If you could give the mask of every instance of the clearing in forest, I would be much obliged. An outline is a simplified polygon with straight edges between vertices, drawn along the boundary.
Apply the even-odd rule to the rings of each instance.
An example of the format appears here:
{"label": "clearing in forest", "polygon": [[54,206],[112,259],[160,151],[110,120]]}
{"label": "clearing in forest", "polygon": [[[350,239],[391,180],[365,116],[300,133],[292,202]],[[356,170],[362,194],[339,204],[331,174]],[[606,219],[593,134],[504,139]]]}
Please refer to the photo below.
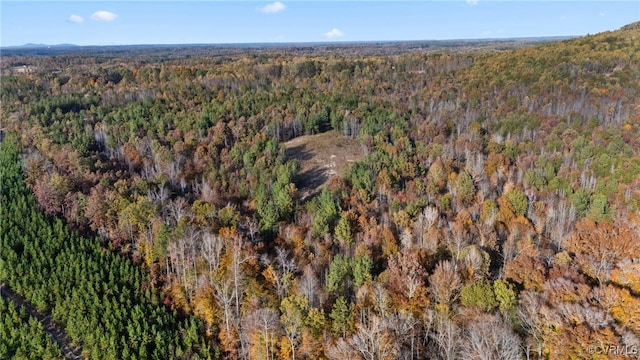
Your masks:
{"label": "clearing in forest", "polygon": [[362,146],[358,140],[347,137],[335,131],[331,131],[320,134],[301,136],[284,143],[286,159],[298,159],[299,167],[296,177],[296,185],[303,201],[313,196],[334,176],[342,176],[352,163],[363,159],[365,154]]}

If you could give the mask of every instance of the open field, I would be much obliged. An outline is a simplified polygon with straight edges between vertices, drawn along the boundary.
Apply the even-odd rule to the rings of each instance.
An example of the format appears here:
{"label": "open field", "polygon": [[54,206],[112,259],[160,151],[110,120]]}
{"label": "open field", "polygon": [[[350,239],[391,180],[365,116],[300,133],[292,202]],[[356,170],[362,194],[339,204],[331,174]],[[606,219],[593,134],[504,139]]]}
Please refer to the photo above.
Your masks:
{"label": "open field", "polygon": [[316,194],[333,176],[342,176],[352,163],[363,159],[365,155],[363,148],[357,140],[346,137],[335,131],[331,131],[319,134],[300,136],[285,143],[285,159],[295,159],[299,161],[299,170],[296,179],[296,185],[300,192],[302,201]]}

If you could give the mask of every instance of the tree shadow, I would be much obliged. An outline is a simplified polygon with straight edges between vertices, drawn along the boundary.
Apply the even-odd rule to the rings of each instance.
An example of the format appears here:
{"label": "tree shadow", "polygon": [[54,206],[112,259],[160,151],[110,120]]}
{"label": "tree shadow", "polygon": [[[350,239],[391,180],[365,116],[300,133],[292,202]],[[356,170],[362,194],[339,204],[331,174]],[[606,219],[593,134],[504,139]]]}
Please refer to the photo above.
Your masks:
{"label": "tree shadow", "polygon": [[325,183],[328,179],[328,172],[326,168],[322,166],[317,166],[297,174],[295,178],[295,183],[297,188],[298,188],[301,199],[303,201],[307,200],[313,197],[319,192],[321,185]]}
{"label": "tree shadow", "polygon": [[285,149],[284,156],[286,160],[295,159],[299,161],[306,161],[312,159],[314,153],[311,151],[306,149],[307,147],[305,143],[300,145],[296,146]]}

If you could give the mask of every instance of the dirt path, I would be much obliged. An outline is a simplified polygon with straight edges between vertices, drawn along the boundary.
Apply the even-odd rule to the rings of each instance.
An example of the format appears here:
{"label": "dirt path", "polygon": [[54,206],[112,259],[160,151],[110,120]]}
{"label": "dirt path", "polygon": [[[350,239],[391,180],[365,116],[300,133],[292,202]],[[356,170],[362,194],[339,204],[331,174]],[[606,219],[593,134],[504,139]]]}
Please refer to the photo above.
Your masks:
{"label": "dirt path", "polygon": [[70,340],[59,326],[55,324],[49,315],[44,315],[31,306],[25,299],[11,290],[4,284],[0,284],[0,296],[25,308],[28,314],[36,319],[43,325],[44,329],[60,347],[66,359],[74,360],[79,359],[83,359],[81,355],[81,349],[72,345]]}

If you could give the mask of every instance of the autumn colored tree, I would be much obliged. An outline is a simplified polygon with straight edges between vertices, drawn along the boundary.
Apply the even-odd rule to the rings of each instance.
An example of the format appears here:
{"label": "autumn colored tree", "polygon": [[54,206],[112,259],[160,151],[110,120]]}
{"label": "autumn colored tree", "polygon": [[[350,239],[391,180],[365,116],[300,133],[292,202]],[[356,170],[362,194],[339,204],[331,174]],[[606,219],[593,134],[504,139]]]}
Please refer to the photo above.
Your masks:
{"label": "autumn colored tree", "polygon": [[638,237],[637,230],[628,225],[622,225],[614,226],[611,222],[596,223],[590,219],[583,219],[576,224],[576,230],[568,244],[568,249],[574,254],[576,262],[583,273],[601,284],[610,281],[612,270],[618,267],[624,259],[631,257],[640,252],[640,237]]}
{"label": "autumn colored tree", "polygon": [[458,298],[462,283],[460,277],[457,272],[454,265],[451,261],[442,261],[436,265],[434,272],[429,278],[429,293],[433,301],[441,308],[445,310],[449,308],[454,300]]}
{"label": "autumn colored tree", "polygon": [[[3,234],[0,280],[20,290],[37,308],[53,311],[93,358],[206,358],[208,354],[229,358],[477,358],[481,357],[588,358],[585,345],[597,341],[614,345],[630,345],[638,335],[634,309],[640,291],[637,256],[640,159],[638,24],[619,30],[561,41],[488,41],[480,43],[379,44],[287,48],[155,47],[117,50],[75,49],[37,54],[14,49],[3,50],[0,136],[14,137],[28,187],[52,224],[42,223],[18,188],[20,162],[1,168],[3,225],[12,224]],[[184,323],[162,313],[164,307],[205,320]],[[80,240],[65,230],[67,225],[87,238]],[[334,162],[344,167],[344,173],[335,173]]]}

